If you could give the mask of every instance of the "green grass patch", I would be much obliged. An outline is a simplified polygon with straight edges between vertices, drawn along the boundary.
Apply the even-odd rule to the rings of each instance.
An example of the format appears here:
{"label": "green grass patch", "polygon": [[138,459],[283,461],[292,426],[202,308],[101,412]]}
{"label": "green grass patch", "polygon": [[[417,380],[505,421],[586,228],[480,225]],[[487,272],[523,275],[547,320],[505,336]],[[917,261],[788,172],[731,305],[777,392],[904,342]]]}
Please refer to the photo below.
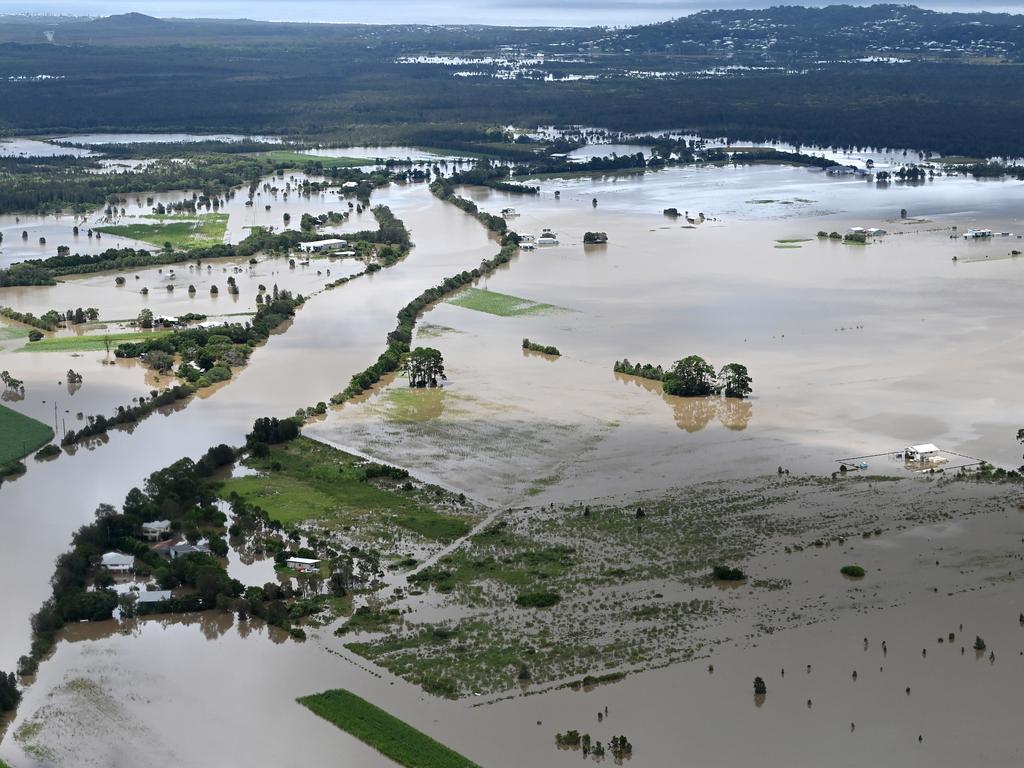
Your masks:
{"label": "green grass patch", "polygon": [[223,242],[229,216],[225,214],[197,214],[186,219],[175,216],[164,216],[158,223],[148,224],[137,223],[133,224],[102,226],[94,229],[98,232],[137,240],[162,248],[169,242],[173,248],[182,249],[215,245]]}
{"label": "green grass patch", "polygon": [[405,768],[479,768],[476,764],[423,733],[358,696],[344,689],[334,689],[322,693],[299,698],[298,702],[316,714],[372,747]]}
{"label": "green grass patch", "polygon": [[262,507],[272,518],[286,525],[311,520],[319,520],[346,528],[372,529],[383,533],[396,526],[410,530],[427,539],[444,542],[452,541],[468,533],[471,527],[467,517],[440,513],[428,503],[428,493],[420,491],[404,491],[396,484],[393,489],[385,484],[389,482],[367,481],[361,459],[308,438],[301,437],[289,443],[272,447],[267,458],[246,460],[247,466],[260,471],[261,475],[233,478],[222,483],[222,495],[237,493],[248,502]]}
{"label": "green grass patch", "polygon": [[813,240],[810,238],[801,238],[797,239],[777,239],[775,242],[780,245],[789,245],[802,243],[806,242],[810,242]]}
{"label": "green grass patch", "polygon": [[448,303],[464,308],[501,316],[508,317],[538,314],[562,309],[554,305],[535,302],[531,300],[510,295],[476,288],[469,288],[448,300]]}
{"label": "green grass patch", "polygon": [[19,459],[31,453],[52,440],[54,436],[53,430],[45,424],[0,404],[0,465]]}
{"label": "green grass patch", "polygon": [[109,341],[111,350],[115,349],[120,343],[138,341],[155,337],[167,335],[170,331],[154,331],[147,332],[99,334],[76,336],[53,337],[30,343],[20,348],[17,352],[76,352],[105,350],[107,341]]}
{"label": "green grass patch", "polygon": [[368,165],[372,165],[374,161],[364,158],[342,157],[329,157],[284,150],[275,150],[263,155],[274,162],[293,164],[297,168],[301,168],[310,162],[320,163],[325,168],[348,168]]}

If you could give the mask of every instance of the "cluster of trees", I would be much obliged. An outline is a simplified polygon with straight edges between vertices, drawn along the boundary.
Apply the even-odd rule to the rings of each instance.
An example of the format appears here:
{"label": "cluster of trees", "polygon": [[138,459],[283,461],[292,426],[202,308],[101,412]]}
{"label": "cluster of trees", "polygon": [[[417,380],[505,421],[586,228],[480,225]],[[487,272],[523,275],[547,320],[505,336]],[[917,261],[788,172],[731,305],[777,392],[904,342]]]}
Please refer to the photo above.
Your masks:
{"label": "cluster of trees", "polygon": [[202,531],[215,532],[223,527],[226,517],[216,504],[215,486],[209,479],[216,469],[234,461],[236,452],[228,446],[221,445],[210,449],[197,463],[187,457],[151,474],[141,488],[134,488],[127,494],[120,513],[110,504],[101,504],[92,523],[83,526],[72,536],[72,549],[58,557],[52,580],[52,594],[32,618],[33,637],[31,655],[19,660],[19,671],[29,674],[54,645],[56,632],[68,622],[109,619],[118,604],[118,596],[110,587],[113,581],[100,565],[101,554],[114,549],[136,557],[136,573],[152,575],[165,589],[184,584],[195,587],[204,607],[212,607],[217,593],[239,594],[243,585],[228,577],[223,568],[210,555],[194,554],[170,561],[165,560],[144,541],[141,528],[144,522],[156,519],[169,519],[175,528],[197,541]]}
{"label": "cluster of trees", "polygon": [[5,713],[14,710],[19,702],[21,697],[14,674],[0,671],[0,713]]}
{"label": "cluster of trees", "polygon": [[583,242],[586,244],[603,244],[608,242],[608,235],[604,232],[594,232],[588,231],[584,233]]}
{"label": "cluster of trees", "polygon": [[[69,446],[96,436],[107,433],[111,429],[119,426],[136,423],[157,409],[172,405],[176,402],[187,399],[196,391],[190,384],[172,386],[161,392],[152,391],[150,397],[140,396],[136,404],[118,407],[112,416],[97,415],[88,417],[85,425],[78,430],[70,429],[65,433],[60,445]],[[69,370],[69,383],[71,383],[70,375],[75,372]],[[75,373],[80,383],[81,376]]]}
{"label": "cluster of trees", "polygon": [[7,370],[0,371],[0,382],[9,390],[24,392],[24,384],[23,380],[18,379],[12,376]]}
{"label": "cluster of trees", "polygon": [[737,163],[781,163],[810,166],[825,169],[841,165],[837,161],[830,159],[797,152],[790,152],[771,149],[739,152],[733,154],[733,160]]}
{"label": "cluster of trees", "polygon": [[437,387],[440,380],[447,379],[444,369],[443,354],[435,348],[427,347],[417,347],[411,351],[405,359],[404,370],[409,379],[409,386],[419,388],[428,387]]}
{"label": "cluster of trees", "polygon": [[632,363],[627,359],[615,362],[614,371],[663,382],[663,388],[666,394],[689,397],[718,394],[731,398],[743,398],[752,391],[752,380],[745,365],[733,363],[723,366],[717,374],[712,366],[700,356],[690,355],[674,363],[672,367],[666,370],[659,365]]}
{"label": "cluster of trees", "polygon": [[438,178],[430,186],[431,192],[438,198],[454,205],[464,211],[474,216],[490,231],[503,235],[507,232],[507,223],[504,218],[480,210],[474,202],[456,195],[454,191],[454,184],[447,178]]}
{"label": "cluster of trees", "polygon": [[8,307],[0,306],[0,315],[12,320],[40,329],[48,331],[52,331],[56,330],[60,317],[59,313],[51,309],[41,317],[37,317],[31,313],[23,313]]}
{"label": "cluster of trees", "polygon": [[331,403],[340,404],[370,388],[385,375],[400,370],[404,357],[409,351],[414,329],[419,315],[426,307],[454,293],[483,275],[490,274],[501,265],[509,262],[518,249],[518,236],[513,232],[507,232],[502,239],[502,248],[494,258],[483,260],[479,267],[447,278],[440,284],[424,291],[399,311],[397,327],[387,335],[387,348],[372,365],[363,371],[354,375],[345,390],[332,396]]}
{"label": "cluster of trees", "polygon": [[543,345],[532,342],[527,338],[524,338],[522,342],[522,348],[533,351],[555,356],[560,356],[560,352],[556,347],[548,345],[548,346]]}
{"label": "cluster of trees", "polygon": [[259,304],[255,315],[249,323],[226,323],[218,326],[183,328],[177,329],[168,334],[120,344],[114,351],[118,358],[142,358],[146,364],[158,370],[169,370],[178,355],[182,361],[176,372],[179,377],[198,388],[202,388],[231,377],[231,367],[244,365],[255,346],[266,339],[272,331],[294,315],[296,308],[305,301],[301,295],[294,296],[287,290],[278,291],[275,285],[273,297],[269,297]]}
{"label": "cluster of trees", "polygon": [[632,745],[624,735],[613,736],[610,740],[607,750],[601,741],[593,740],[589,733],[580,734],[577,730],[573,729],[563,733],[558,733],[555,738],[557,746],[564,749],[577,749],[581,750],[583,757],[592,757],[598,761],[604,757],[609,750],[617,763],[632,756]]}
{"label": "cluster of trees", "polygon": [[471,168],[453,173],[448,178],[451,184],[469,184],[485,186],[500,191],[523,194],[538,194],[540,190],[538,186],[531,186],[507,181],[513,171],[511,166],[500,164],[492,164],[487,160],[479,162]]}

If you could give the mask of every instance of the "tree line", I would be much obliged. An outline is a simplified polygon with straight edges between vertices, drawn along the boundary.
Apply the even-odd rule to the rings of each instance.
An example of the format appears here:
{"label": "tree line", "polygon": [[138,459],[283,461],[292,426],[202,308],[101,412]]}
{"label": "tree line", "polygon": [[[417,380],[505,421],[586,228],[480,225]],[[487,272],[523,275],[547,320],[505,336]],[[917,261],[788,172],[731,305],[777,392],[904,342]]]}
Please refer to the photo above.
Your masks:
{"label": "tree line", "polygon": [[627,359],[615,362],[613,368],[615,372],[661,381],[666,394],[688,397],[707,396],[717,394],[727,397],[742,399],[752,392],[752,380],[746,367],[738,363],[730,363],[725,365],[717,372],[702,356],[690,355],[675,362],[670,368],[666,369],[659,365],[632,363]]}

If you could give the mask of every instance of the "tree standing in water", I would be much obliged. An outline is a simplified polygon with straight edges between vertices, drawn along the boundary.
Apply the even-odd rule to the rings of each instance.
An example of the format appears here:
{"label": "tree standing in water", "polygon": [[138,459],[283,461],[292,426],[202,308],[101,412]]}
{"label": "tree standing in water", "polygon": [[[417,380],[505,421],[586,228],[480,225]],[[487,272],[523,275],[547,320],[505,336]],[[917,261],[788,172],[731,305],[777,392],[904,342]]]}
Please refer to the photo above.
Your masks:
{"label": "tree standing in water", "polygon": [[671,369],[665,373],[663,387],[666,394],[690,397],[711,395],[715,390],[714,370],[710,364],[700,356],[691,355],[674,363]]}
{"label": "tree standing in water", "polygon": [[752,380],[745,365],[737,363],[731,363],[722,367],[718,377],[718,383],[724,396],[728,398],[743,398],[752,391],[751,385]]}
{"label": "tree standing in water", "polygon": [[409,355],[405,363],[404,371],[408,374],[410,387],[438,387],[439,379],[444,380],[446,379],[442,354],[438,349],[426,347],[417,347]]}

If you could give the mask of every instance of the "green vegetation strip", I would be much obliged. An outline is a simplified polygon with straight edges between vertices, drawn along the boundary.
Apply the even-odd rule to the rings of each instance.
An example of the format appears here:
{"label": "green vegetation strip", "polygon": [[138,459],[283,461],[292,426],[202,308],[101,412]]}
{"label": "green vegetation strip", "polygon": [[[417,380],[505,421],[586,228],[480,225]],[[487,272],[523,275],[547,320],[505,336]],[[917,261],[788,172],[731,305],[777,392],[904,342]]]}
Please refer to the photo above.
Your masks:
{"label": "green vegetation strip", "polygon": [[406,768],[478,768],[476,764],[416,729],[356,695],[344,689],[337,689],[297,699],[299,703]]}
{"label": "green vegetation strip", "polygon": [[173,219],[151,224],[140,223],[97,227],[96,231],[103,233],[137,240],[163,248],[167,242],[174,248],[186,248],[216,245],[223,242],[228,220],[228,214],[204,214],[194,216],[188,219]]}
{"label": "green vegetation strip", "polygon": [[169,335],[170,331],[154,331],[146,333],[140,332],[132,333],[100,334],[77,336],[55,337],[33,342],[19,348],[18,352],[76,352],[105,350],[108,340],[112,351],[121,343],[149,340]]}
{"label": "green vegetation strip", "polygon": [[501,293],[475,288],[470,288],[448,300],[448,303],[464,308],[496,315],[508,317],[537,314],[562,309],[554,305],[543,303],[538,303],[531,300]]}
{"label": "green vegetation strip", "polygon": [[274,163],[293,163],[297,168],[301,168],[312,162],[320,165],[324,168],[348,168],[375,164],[373,160],[363,158],[345,157],[334,157],[314,155],[304,153],[281,150],[270,151],[267,155]]}
{"label": "green vegetation strip", "polygon": [[54,433],[50,427],[34,419],[19,413],[0,404],[0,465],[22,458],[53,439]]}

